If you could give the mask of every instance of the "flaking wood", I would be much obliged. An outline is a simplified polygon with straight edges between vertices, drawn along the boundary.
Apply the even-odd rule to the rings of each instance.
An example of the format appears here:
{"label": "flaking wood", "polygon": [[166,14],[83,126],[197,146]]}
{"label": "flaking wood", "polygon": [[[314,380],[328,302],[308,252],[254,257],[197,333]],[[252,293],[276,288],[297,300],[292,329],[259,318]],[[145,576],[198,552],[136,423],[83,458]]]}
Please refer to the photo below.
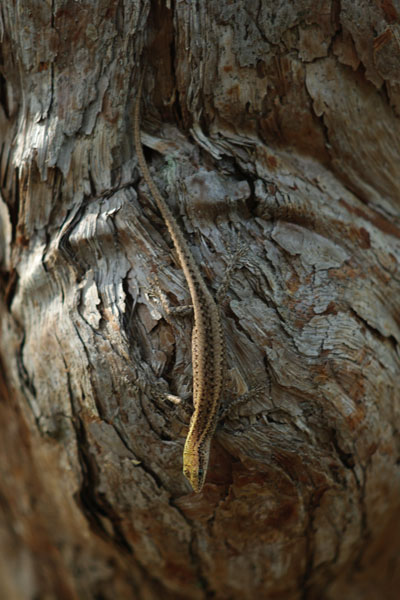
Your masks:
{"label": "flaking wood", "polygon": [[[255,598],[396,600],[400,583],[399,306],[400,302],[399,147],[398,16],[388,3],[227,2],[158,2],[40,3],[0,1],[1,65],[0,78],[0,325],[0,598],[207,599],[251,600]],[[142,126],[146,156],[153,176],[181,228],[210,291],[215,293],[238,243],[248,247],[231,282],[222,311],[227,350],[227,402],[257,385],[263,391],[224,420],[215,434],[205,487],[194,495],[182,474],[182,453],[189,422],[188,411],[160,398],[167,393],[191,400],[191,318],[168,318],[151,290],[155,274],[171,303],[177,306],[191,299],[164,223],[139,174],[133,140],[133,111],[138,79],[147,63]]]}

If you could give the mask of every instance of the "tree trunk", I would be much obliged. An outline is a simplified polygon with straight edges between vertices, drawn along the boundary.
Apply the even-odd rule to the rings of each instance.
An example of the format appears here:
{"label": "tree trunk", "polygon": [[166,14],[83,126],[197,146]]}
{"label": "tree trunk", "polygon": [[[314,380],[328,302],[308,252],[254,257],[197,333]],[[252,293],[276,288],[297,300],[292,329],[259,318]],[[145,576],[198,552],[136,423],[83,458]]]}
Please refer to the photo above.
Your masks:
{"label": "tree trunk", "polygon": [[[0,214],[1,322],[0,487],[0,596],[8,600],[33,598],[172,599],[396,599],[400,583],[400,444],[399,361],[400,259],[399,168],[400,108],[398,16],[391,3],[234,1],[185,2],[130,0],[92,3],[0,0],[1,66],[0,82],[1,182]],[[247,403],[233,407],[215,434],[204,491],[195,495],[182,473],[182,452],[189,419],[192,385],[191,348],[192,318],[170,318],[154,295],[154,278],[174,306],[190,302],[187,284],[163,221],[139,173],[133,142],[133,107],[143,69],[142,138],[152,174],[177,219],[210,290],[215,294],[236,247],[245,247],[221,308],[227,347],[225,405],[247,390],[258,390]],[[177,407],[160,396],[173,393],[187,402]]]}

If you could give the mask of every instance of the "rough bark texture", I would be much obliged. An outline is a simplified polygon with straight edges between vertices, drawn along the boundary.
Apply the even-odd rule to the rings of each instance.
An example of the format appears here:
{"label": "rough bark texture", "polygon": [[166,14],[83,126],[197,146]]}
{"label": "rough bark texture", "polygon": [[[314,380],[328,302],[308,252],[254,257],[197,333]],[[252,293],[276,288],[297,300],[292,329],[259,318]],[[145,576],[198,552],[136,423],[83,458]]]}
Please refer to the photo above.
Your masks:
{"label": "rough bark texture", "polygon": [[[0,221],[1,300],[0,509],[0,594],[1,598],[205,599],[396,599],[400,583],[400,424],[399,379],[400,239],[399,187],[400,91],[399,6],[390,2],[209,0],[205,2],[122,0],[46,2],[0,0],[1,66],[0,84],[1,180]],[[190,319],[169,321],[149,291],[155,274],[174,305],[188,301],[187,287],[162,221],[140,178],[133,149],[132,112],[139,75],[146,62],[143,135],[154,176],[179,221],[210,288],[215,292],[239,237],[248,250],[232,281],[222,310],[228,348],[226,401],[254,386],[264,386],[255,398],[230,414],[216,434],[206,486],[200,495],[192,494],[182,474],[182,451],[188,420],[186,412],[158,399],[160,390],[191,399]]]}

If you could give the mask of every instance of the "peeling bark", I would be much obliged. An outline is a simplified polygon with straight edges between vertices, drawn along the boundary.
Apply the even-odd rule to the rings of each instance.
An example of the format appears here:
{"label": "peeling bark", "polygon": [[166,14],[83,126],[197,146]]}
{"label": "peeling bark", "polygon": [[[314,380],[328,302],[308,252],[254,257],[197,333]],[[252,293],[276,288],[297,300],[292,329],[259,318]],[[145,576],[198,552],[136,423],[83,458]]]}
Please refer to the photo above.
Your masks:
{"label": "peeling bark", "polygon": [[[399,315],[400,282],[399,145],[400,131],[398,15],[391,3],[358,2],[172,2],[122,1],[34,3],[0,1],[1,64],[0,77],[0,268],[1,272],[0,407],[0,596],[8,599],[33,598],[237,599],[274,598],[318,600],[396,598],[400,583]],[[210,289],[215,293],[237,243],[248,249],[233,277],[222,311],[228,349],[226,402],[256,386],[262,390],[245,405],[235,408],[216,432],[206,485],[200,495],[193,494],[182,474],[182,453],[189,417],[185,409],[160,400],[160,391],[191,399],[191,318],[170,320],[150,290],[155,276],[175,306],[191,300],[165,227],[141,179],[133,147],[132,116],[139,76],[145,65],[143,140],[153,175],[180,224]]]}

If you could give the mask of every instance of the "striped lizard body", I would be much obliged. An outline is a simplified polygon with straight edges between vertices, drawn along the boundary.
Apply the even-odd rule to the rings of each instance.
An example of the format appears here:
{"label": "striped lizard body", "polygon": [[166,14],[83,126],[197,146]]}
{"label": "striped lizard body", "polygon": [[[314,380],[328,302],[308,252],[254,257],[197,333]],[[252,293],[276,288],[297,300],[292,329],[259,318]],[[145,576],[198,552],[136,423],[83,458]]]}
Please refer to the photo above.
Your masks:
{"label": "striped lizard body", "polygon": [[140,138],[140,108],[143,79],[142,74],[135,106],[134,119],[134,137],[138,162],[144,178],[163,218],[173,242],[190,291],[194,315],[194,323],[192,335],[193,404],[194,408],[183,452],[183,472],[195,492],[200,492],[205,482],[208,465],[211,441],[217,425],[224,382],[223,380],[225,347],[219,310],[203,278],[180,228],[177,222],[159,191],[150,174],[144,155]]}

